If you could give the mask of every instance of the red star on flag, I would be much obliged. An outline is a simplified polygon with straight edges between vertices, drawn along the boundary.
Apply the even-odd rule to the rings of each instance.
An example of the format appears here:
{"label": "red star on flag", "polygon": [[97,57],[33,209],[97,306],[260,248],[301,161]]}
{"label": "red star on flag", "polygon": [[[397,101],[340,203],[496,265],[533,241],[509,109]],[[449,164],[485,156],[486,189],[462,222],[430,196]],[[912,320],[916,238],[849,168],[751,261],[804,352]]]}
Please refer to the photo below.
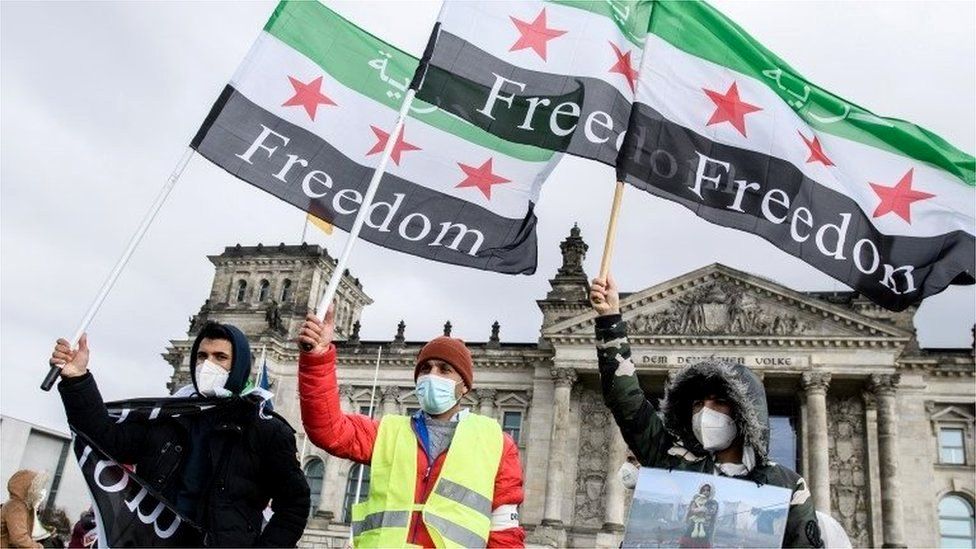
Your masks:
{"label": "red star on flag", "polygon": [[729,122],[745,137],[746,135],[744,118],[746,114],[762,110],[761,108],[744,102],[740,99],[737,84],[734,82],[725,94],[721,94],[717,92],[702,88],[706,95],[716,104],[716,109],[709,120],[706,125],[711,125],[723,122]]}
{"label": "red star on flag", "polygon": [[545,8],[543,8],[534,20],[530,23],[523,21],[512,16],[510,18],[521,35],[509,51],[513,51],[530,48],[534,51],[545,61],[547,58],[547,45],[549,41],[567,33],[567,31],[548,28]]}
{"label": "red star on flag", "polygon": [[487,199],[491,200],[491,187],[494,185],[509,182],[511,181],[492,173],[492,163],[493,159],[491,157],[478,168],[460,163],[457,163],[461,169],[468,176],[455,188],[476,187],[484,194]]}
{"label": "red star on flag", "polygon": [[613,67],[609,69],[609,73],[618,73],[623,75],[626,79],[632,91],[634,91],[638,74],[636,69],[634,69],[631,63],[631,50],[624,53],[612,42],[610,44],[616,56],[617,60]]}
{"label": "red star on flag", "polygon": [[[407,151],[422,150],[421,148],[409,143],[405,141],[404,136],[405,131],[401,131],[393,147],[391,154],[391,158],[397,166],[399,166],[402,153]],[[369,125],[378,140],[374,145],[366,154],[366,156],[382,152],[384,149],[390,136],[390,134],[375,126]]]}
{"label": "red star on flag", "polygon": [[915,202],[933,197],[936,195],[912,189],[913,169],[912,167],[899,181],[895,186],[890,187],[868,182],[881,201],[872,216],[877,217],[893,212],[910,224],[910,206]]}
{"label": "red star on flag", "polygon": [[318,105],[336,105],[336,103],[320,92],[323,77],[319,77],[306,84],[289,75],[289,79],[295,91],[295,95],[281,105],[285,107],[290,106],[303,106],[312,121],[314,121]]}
{"label": "red star on flag", "polygon": [[802,133],[797,131],[801,138],[810,150],[810,155],[806,162],[806,163],[815,162],[820,162],[826,166],[833,166],[835,165],[826,155],[818,138],[815,134],[812,141],[807,139]]}

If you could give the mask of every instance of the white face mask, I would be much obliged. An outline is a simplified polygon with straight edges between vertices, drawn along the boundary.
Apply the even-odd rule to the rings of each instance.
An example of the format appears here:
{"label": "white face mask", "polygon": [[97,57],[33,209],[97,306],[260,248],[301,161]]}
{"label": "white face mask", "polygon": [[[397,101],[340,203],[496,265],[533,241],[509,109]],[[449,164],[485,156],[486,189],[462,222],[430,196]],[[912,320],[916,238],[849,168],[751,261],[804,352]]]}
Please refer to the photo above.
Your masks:
{"label": "white face mask", "polygon": [[737,428],[734,421],[729,415],[704,407],[692,416],[692,423],[693,433],[706,451],[715,452],[727,449],[737,436]]}
{"label": "white face mask", "polygon": [[197,389],[200,394],[204,396],[230,396],[231,392],[224,388],[229,376],[229,372],[221,367],[206,359],[203,363],[197,365],[196,370],[196,379]]}
{"label": "white face mask", "polygon": [[618,472],[621,481],[624,486],[629,489],[634,489],[637,484],[639,473],[639,468],[635,465],[629,462],[625,461],[621,466]]}

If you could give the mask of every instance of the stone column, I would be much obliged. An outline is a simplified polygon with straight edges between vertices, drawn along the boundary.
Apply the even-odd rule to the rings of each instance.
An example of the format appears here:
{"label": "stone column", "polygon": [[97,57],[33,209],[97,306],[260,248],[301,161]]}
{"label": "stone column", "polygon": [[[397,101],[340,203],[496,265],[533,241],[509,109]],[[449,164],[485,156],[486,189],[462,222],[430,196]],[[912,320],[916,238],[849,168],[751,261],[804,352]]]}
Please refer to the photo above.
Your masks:
{"label": "stone column", "polygon": [[542,525],[562,529],[563,525],[562,516],[562,501],[564,493],[572,479],[565,478],[568,428],[571,393],[571,389],[577,378],[575,369],[558,367],[550,370],[555,383],[552,426],[549,449],[550,457],[547,473],[547,485]]}
{"label": "stone column", "polygon": [[390,385],[382,387],[382,415],[394,415],[398,413],[398,400],[400,391],[398,386],[394,385]]}
{"label": "stone column", "polygon": [[901,487],[898,475],[898,448],[896,387],[900,379],[900,374],[871,374],[868,383],[868,388],[876,396],[878,407],[878,439],[882,518],[884,547],[905,547],[903,526],[904,522],[903,510],[901,504]]}
{"label": "stone column", "polygon": [[806,479],[813,497],[814,504],[817,509],[826,513],[830,514],[830,492],[828,434],[826,395],[831,377],[829,372],[803,372],[801,382],[806,394],[807,416],[807,426],[809,431],[807,452],[808,456],[809,472]]}
{"label": "stone column", "polygon": [[861,393],[865,411],[866,463],[865,469],[869,503],[868,508],[870,543],[872,547],[879,547],[882,543],[882,534],[883,530],[881,512],[881,500],[878,449],[878,409],[877,398],[873,392],[866,390]]}
{"label": "stone column", "polygon": [[611,416],[608,427],[608,438],[609,444],[608,455],[607,474],[604,485],[605,489],[604,498],[605,520],[602,528],[603,532],[623,532],[624,528],[625,488],[618,474],[621,465],[626,461],[627,451],[627,446],[616,423]]}
{"label": "stone column", "polygon": [[495,418],[494,413],[495,401],[497,394],[497,390],[492,388],[480,388],[475,390],[479,401],[479,413],[484,416]]}

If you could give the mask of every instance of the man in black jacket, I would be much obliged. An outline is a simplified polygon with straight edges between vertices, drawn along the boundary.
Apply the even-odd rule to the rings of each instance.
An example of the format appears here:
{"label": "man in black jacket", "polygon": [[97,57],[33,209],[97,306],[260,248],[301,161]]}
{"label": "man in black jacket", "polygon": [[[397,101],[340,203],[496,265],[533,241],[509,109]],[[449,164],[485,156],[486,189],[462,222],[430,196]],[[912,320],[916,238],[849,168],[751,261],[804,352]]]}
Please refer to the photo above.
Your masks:
{"label": "man in black jacket", "polygon": [[596,314],[595,328],[598,363],[604,400],[611,411],[624,439],[642,466],[714,474],[792,489],[783,542],[783,547],[824,547],[815,509],[804,479],[786,467],[772,462],[769,455],[769,424],[765,388],[757,376],[743,365],[709,360],[676,370],[672,381],[666,386],[659,413],[647,398],[632,361],[626,321],[622,319],[618,292],[613,277],[593,279],[589,298]]}
{"label": "man in black jacket", "polygon": [[[229,547],[260,546],[294,547],[303,533],[310,507],[309,488],[298,463],[294,431],[282,417],[262,411],[260,402],[241,398],[251,367],[250,347],[242,331],[231,325],[208,322],[201,330],[192,346],[190,365],[192,384],[177,394],[195,395],[211,407],[199,413],[163,418],[150,422],[116,422],[108,413],[93,377],[88,371],[89,351],[85,335],[73,351],[65,339],[59,339],[49,362],[61,366],[60,392],[70,426],[86,435],[106,453],[122,463],[136,465],[136,474],[206,532],[200,540],[186,540],[186,544]],[[270,503],[274,514],[262,531],[262,513]]]}

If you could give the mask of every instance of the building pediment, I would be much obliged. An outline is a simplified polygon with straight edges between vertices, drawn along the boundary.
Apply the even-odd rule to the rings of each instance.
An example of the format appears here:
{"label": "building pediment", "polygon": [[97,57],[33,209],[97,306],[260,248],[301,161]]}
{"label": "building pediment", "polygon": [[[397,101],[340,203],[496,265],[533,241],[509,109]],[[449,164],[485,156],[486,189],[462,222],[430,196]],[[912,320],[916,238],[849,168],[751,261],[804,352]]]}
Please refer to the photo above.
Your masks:
{"label": "building pediment", "polygon": [[[888,340],[892,343],[901,343],[908,340],[912,334],[895,326],[861,315],[850,309],[829,303],[778,284],[719,264],[714,264],[621,298],[621,313],[628,322],[632,339],[726,339],[730,338],[796,340]],[[591,311],[556,323],[544,330],[543,337],[554,341],[592,337],[596,314]]]}

